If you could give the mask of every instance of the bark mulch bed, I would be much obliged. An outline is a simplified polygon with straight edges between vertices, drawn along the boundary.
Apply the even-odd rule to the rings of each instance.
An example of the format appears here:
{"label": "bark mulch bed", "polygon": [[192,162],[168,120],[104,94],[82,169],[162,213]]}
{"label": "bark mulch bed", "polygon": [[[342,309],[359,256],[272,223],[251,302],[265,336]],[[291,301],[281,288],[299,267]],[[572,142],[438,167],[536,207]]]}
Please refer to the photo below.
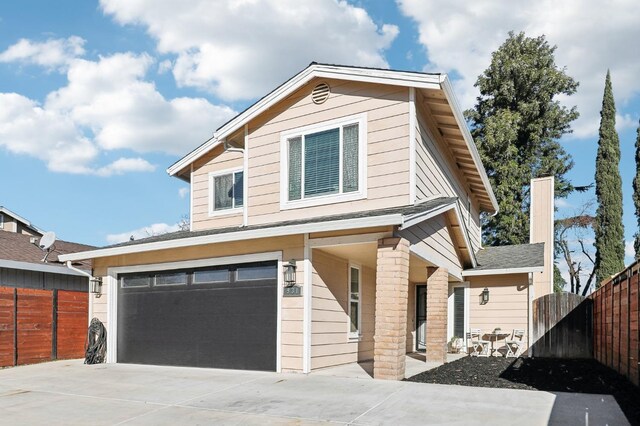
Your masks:
{"label": "bark mulch bed", "polygon": [[524,358],[512,359],[493,357],[488,358],[474,357],[466,357],[406,379],[413,382],[444,384],[483,387],[503,388],[578,393],[603,394],[613,395],[631,424],[640,425],[640,388],[636,387],[624,377],[594,360],[582,359],[571,359]]}

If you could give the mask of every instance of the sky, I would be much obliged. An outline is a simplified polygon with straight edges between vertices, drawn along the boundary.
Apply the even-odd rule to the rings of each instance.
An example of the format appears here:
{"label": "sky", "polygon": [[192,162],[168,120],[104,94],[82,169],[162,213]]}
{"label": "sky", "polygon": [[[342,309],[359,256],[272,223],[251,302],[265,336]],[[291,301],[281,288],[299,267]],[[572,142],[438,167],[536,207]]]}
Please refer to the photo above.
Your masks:
{"label": "sky", "polygon": [[[204,0],[73,0],[45,1],[27,0],[0,3],[0,180],[0,203],[42,228],[55,231],[59,238],[98,246],[175,229],[189,209],[189,185],[166,174],[166,168],[210,137],[217,127],[313,61],[408,70],[449,73],[462,108],[471,108],[478,94],[474,84],[478,75],[490,64],[491,54],[506,38],[509,31],[524,31],[529,36],[545,35],[550,44],[556,45],[556,64],[581,83],[575,95],[560,99],[566,106],[577,106],[581,116],[572,125],[573,132],[560,141],[576,162],[568,177],[576,186],[593,183],[600,109],[606,71],[611,69],[622,155],[621,166],[624,197],[624,219],[628,263],[633,253],[630,243],[637,229],[631,200],[634,165],[634,143],[640,115],[640,25],[640,9],[634,0],[573,0],[557,1],[489,0],[481,2],[416,0],[379,1],[373,0],[244,0],[226,1]],[[569,216],[596,196],[593,191],[558,201],[557,217]]]}

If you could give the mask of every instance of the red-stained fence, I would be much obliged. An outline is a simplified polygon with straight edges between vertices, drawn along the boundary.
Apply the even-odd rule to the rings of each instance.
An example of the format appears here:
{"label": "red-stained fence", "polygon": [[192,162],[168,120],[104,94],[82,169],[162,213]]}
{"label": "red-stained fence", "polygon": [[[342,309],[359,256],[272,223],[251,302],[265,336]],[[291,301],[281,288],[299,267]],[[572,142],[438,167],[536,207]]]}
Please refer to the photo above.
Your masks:
{"label": "red-stained fence", "polygon": [[600,362],[624,375],[636,385],[640,385],[640,373],[639,369],[640,355],[639,347],[640,335],[640,311],[639,307],[640,299],[640,262],[637,262],[604,284],[591,295],[594,307],[594,357]]}
{"label": "red-stained fence", "polygon": [[58,359],[80,358],[84,356],[84,345],[88,321],[88,295],[84,292],[61,290],[40,290],[17,288],[0,287],[0,367],[29,364]]}

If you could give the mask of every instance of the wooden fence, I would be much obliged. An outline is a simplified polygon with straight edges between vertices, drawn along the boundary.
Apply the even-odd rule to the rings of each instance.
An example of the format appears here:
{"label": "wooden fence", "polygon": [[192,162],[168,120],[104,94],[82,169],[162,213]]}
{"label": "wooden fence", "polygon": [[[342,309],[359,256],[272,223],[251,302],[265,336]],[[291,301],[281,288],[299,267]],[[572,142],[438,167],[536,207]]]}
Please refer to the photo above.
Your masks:
{"label": "wooden fence", "polygon": [[593,334],[592,313],[593,307],[590,299],[571,293],[552,293],[533,300],[532,344],[529,351],[531,356],[540,357],[567,358],[591,358],[593,354]]}
{"label": "wooden fence", "polygon": [[636,385],[640,385],[639,366],[640,358],[639,345],[640,301],[639,280],[640,263],[637,262],[624,271],[605,283],[591,295],[594,305],[594,357],[600,362],[624,375]]}
{"label": "wooden fence", "polygon": [[58,359],[80,358],[84,356],[84,345],[88,323],[88,294],[84,292],[61,290],[41,290],[18,288],[0,287],[0,367],[28,364]]}

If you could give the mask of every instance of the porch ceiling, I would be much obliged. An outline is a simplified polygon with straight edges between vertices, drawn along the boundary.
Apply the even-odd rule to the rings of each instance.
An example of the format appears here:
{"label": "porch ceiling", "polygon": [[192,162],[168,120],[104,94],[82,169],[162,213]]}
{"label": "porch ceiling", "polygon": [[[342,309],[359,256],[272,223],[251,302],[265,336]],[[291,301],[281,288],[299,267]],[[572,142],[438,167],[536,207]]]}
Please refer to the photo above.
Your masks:
{"label": "porch ceiling", "polygon": [[313,250],[320,250],[331,255],[354,262],[362,266],[370,268],[374,270],[376,269],[377,255],[377,242],[373,242],[369,243],[366,243],[325,247],[319,248]]}

